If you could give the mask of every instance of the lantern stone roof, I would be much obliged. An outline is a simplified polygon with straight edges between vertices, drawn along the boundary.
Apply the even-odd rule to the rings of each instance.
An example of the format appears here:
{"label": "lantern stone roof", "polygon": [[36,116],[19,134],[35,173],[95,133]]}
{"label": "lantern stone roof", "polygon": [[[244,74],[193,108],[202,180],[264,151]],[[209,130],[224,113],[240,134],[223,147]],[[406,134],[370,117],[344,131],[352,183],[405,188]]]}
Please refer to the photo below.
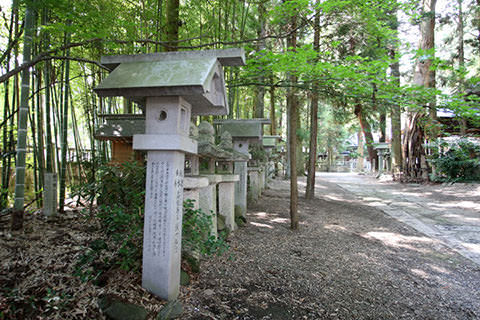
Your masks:
{"label": "lantern stone roof", "polygon": [[134,134],[141,134],[145,133],[145,115],[139,114],[105,114],[99,116],[106,120],[106,123],[99,125],[98,129],[95,132],[94,137],[99,140],[108,140],[117,141],[115,140],[131,142]]}
{"label": "lantern stone roof", "polygon": [[189,51],[160,53],[141,55],[126,55],[102,57],[101,63],[113,70],[94,90],[99,96],[121,96],[129,98],[144,106],[148,97],[173,96],[181,96],[192,105],[192,115],[223,115],[228,114],[228,105],[226,97],[224,76],[222,66],[244,65],[244,51],[240,49]]}
{"label": "lantern stone roof", "polygon": [[137,62],[152,62],[157,61],[180,60],[188,59],[192,56],[207,58],[216,58],[220,62],[222,66],[245,66],[245,54],[243,49],[233,48],[228,49],[220,49],[196,51],[181,51],[167,52],[132,55],[124,55],[102,56],[100,63],[111,70],[115,69],[120,63]]}
{"label": "lantern stone roof", "polygon": [[388,150],[390,148],[390,144],[388,143],[380,142],[382,143],[375,143],[374,145],[374,149],[377,150]]}
{"label": "lantern stone roof", "polygon": [[281,140],[281,136],[275,135],[264,135],[262,139],[262,143],[264,148],[272,148],[276,147],[277,143],[277,142]]}
{"label": "lantern stone roof", "polygon": [[228,131],[234,139],[244,139],[260,141],[262,140],[263,132],[263,124],[271,124],[271,120],[263,118],[259,118],[255,119],[230,119],[214,120],[214,124],[219,125],[219,131],[221,135],[224,131]]}

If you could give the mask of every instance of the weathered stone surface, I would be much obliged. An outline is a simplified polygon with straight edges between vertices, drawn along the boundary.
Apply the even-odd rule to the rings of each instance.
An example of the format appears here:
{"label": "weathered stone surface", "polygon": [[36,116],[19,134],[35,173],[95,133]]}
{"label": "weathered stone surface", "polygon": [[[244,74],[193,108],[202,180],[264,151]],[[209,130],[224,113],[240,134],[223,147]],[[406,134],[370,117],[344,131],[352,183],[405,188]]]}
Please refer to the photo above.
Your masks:
{"label": "weathered stone surface", "polygon": [[245,53],[243,48],[231,48],[227,49],[217,49],[197,51],[186,51],[162,52],[133,55],[123,55],[101,56],[101,63],[112,70],[122,63],[137,62],[149,62],[160,61],[179,60],[188,59],[192,57],[217,58],[223,66],[241,66],[245,65]]}
{"label": "weathered stone surface", "polygon": [[206,177],[198,176],[200,177],[184,177],[184,186],[183,184],[184,189],[197,189],[207,187],[209,184],[209,179]]}
{"label": "weathered stone surface", "polygon": [[226,229],[225,218],[225,216],[221,215],[217,215],[217,228],[219,232],[220,232]]}
{"label": "weathered stone surface", "polygon": [[[149,150],[147,157],[147,170],[145,204],[142,286],[149,291],[166,300],[175,300],[179,294],[182,221],[183,209],[184,161],[185,157],[183,152],[166,150],[154,151]],[[190,106],[183,99],[176,97],[166,97],[148,99],[146,113],[146,134],[155,139],[155,134],[159,144],[162,142],[161,135],[167,132],[188,139],[190,120]]]}
{"label": "weathered stone surface", "polygon": [[379,160],[378,167],[378,173],[377,178],[380,177],[383,172],[384,166],[384,158],[388,153],[390,149],[390,145],[387,143],[378,143],[374,145],[374,149],[377,150],[378,156],[378,162]]}
{"label": "weathered stone surface", "polygon": [[232,135],[227,131],[225,131],[221,134],[220,139],[219,147],[225,150],[233,150],[233,146]]}
{"label": "weathered stone surface", "polygon": [[[223,70],[219,60],[223,59],[227,63],[238,58],[240,54],[229,51],[224,54],[218,52],[204,53],[198,51],[189,53],[159,54],[144,56],[125,56],[105,60],[114,70],[94,90],[101,96],[120,96],[131,98],[145,106],[145,135],[133,135],[133,149],[147,151],[147,171],[145,201],[142,286],[159,297],[172,301],[176,299],[179,293],[183,200],[184,171],[185,153],[197,153],[197,143],[189,137],[191,115],[228,114],[228,104],[226,99]],[[243,51],[241,57],[243,64]]]}
{"label": "weathered stone surface", "polygon": [[101,124],[97,130],[94,135],[95,138],[101,140],[115,140],[117,139],[122,140],[131,141],[135,134],[141,134],[145,133],[145,115],[141,114],[106,114],[101,116],[106,120],[106,124]]}
{"label": "weathered stone surface", "polygon": [[140,104],[144,105],[145,98],[150,97],[175,96],[181,96],[191,104],[195,106],[194,114],[199,115],[215,114],[219,115],[228,114],[228,105],[225,95],[225,85],[222,67],[216,58],[193,57],[187,60],[154,61],[146,62],[128,62],[118,65],[94,90],[101,96],[122,96],[136,99]]}
{"label": "weathered stone surface", "polygon": [[[231,158],[231,153],[215,145],[215,141],[214,130],[213,126],[209,122],[203,121],[205,122],[200,123],[199,127],[198,148],[198,153],[201,158],[208,159],[224,159]],[[210,173],[214,173],[214,169],[209,171]]]}
{"label": "weathered stone surface", "polygon": [[206,187],[199,190],[199,208],[205,213],[211,216],[211,220],[210,233],[216,237],[217,237],[217,215],[216,204],[217,194],[216,187],[219,180],[216,175],[211,175],[206,177],[209,181],[209,185]]}
{"label": "weathered stone surface", "polygon": [[264,148],[274,148],[277,146],[277,142],[282,138],[280,136],[264,135],[262,138],[262,143]]}
{"label": "weathered stone surface", "polygon": [[249,179],[248,192],[248,199],[251,201],[257,201],[259,198],[261,194],[260,179],[260,168],[256,167],[248,167],[248,175]]}
{"label": "weathered stone surface", "polygon": [[[231,135],[228,131],[224,131],[221,136],[220,138],[220,142],[218,147],[232,155],[228,158],[225,160],[231,162],[247,161],[250,159],[250,155],[248,153],[248,149],[244,152],[237,151],[234,145],[233,139]],[[248,146],[248,141],[247,144]]]}
{"label": "weathered stone surface", "polygon": [[238,161],[234,163],[234,174],[239,175],[239,181],[235,185],[235,212],[236,216],[241,216],[246,217],[247,207],[247,178],[248,174],[247,163],[248,159],[250,159],[250,154],[248,153],[249,147],[249,141],[246,139],[235,139],[233,142],[235,152],[241,153],[245,155],[245,161]]}
{"label": "weathered stone surface", "polygon": [[134,304],[121,301],[113,297],[109,296],[106,296],[99,299],[98,303],[101,310],[106,315],[108,319],[115,320],[142,320],[147,319],[148,313],[146,309],[140,306]]}
{"label": "weathered stone surface", "polygon": [[56,174],[52,173],[44,173],[44,201],[43,214],[48,217],[53,216],[57,214],[57,178]]}
{"label": "weathered stone surface", "polygon": [[236,230],[235,219],[235,205],[234,200],[235,192],[234,194],[235,183],[240,178],[236,175],[222,175],[222,181],[223,182],[219,183],[218,190],[219,215],[224,217],[225,226],[230,232]]}
{"label": "weathered stone surface", "polygon": [[209,122],[205,121],[201,122],[198,128],[198,138],[200,143],[214,144],[215,140],[214,134],[215,132],[213,127]]}
{"label": "weathered stone surface", "polygon": [[163,320],[176,319],[180,317],[183,311],[183,306],[178,300],[167,303],[163,308],[158,314],[156,318],[156,320]]}
{"label": "weathered stone surface", "polygon": [[252,140],[261,141],[262,137],[262,128],[263,124],[269,124],[271,123],[269,119],[238,119],[234,120],[229,119],[219,120],[214,121],[214,124],[220,124],[220,133],[227,131],[231,134],[233,138],[247,138]]}
{"label": "weathered stone surface", "polygon": [[187,153],[197,153],[197,142],[188,137],[174,134],[136,134],[133,139],[133,147],[135,150],[154,151],[159,151],[163,150],[168,151],[181,151]]}

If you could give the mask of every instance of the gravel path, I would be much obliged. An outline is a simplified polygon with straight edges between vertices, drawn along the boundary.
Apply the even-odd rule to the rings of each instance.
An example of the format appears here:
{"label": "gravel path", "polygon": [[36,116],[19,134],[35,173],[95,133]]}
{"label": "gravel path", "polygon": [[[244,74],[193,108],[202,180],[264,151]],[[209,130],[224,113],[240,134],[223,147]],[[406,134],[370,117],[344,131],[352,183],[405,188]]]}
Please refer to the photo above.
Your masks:
{"label": "gravel path", "polygon": [[289,203],[288,181],[276,181],[258,202],[250,207],[248,215],[248,225],[237,231],[230,239],[233,255],[210,259],[202,264],[202,271],[190,286],[182,288],[181,300],[184,304],[185,312],[181,319],[480,319],[480,267],[455,252],[438,240],[427,236],[387,215],[378,209],[367,205],[335,184],[318,179],[317,198],[311,201],[301,200],[299,204],[301,219],[300,231],[289,231]]}
{"label": "gravel path", "polygon": [[351,194],[358,200],[367,205],[378,208],[387,214],[411,226],[426,235],[439,240],[476,263],[480,266],[480,184],[467,183],[443,184],[402,184],[386,180],[378,180],[371,176],[361,175],[353,173],[327,173],[323,172],[318,174],[319,179],[334,183],[341,187]]}

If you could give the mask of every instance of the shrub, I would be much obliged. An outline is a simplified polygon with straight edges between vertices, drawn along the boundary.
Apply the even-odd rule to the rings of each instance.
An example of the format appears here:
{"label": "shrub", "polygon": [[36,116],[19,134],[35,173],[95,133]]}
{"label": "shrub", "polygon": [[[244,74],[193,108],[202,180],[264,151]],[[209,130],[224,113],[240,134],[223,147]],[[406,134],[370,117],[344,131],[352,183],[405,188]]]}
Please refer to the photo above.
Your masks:
{"label": "shrub", "polygon": [[259,144],[251,144],[249,147],[249,152],[251,155],[252,160],[256,160],[262,162],[266,162],[268,158],[267,155],[267,154],[263,147]]}
{"label": "shrub", "polygon": [[143,214],[145,174],[146,170],[136,162],[126,162],[117,166],[105,165],[98,167],[95,183],[86,184],[77,188],[76,193],[81,196],[96,196],[98,207],[86,217],[95,217],[100,222],[101,236],[91,242],[88,249],[77,261],[75,274],[85,281],[97,279],[103,272],[116,265],[125,270],[138,271],[141,266],[141,255],[143,228]]}
{"label": "shrub", "polygon": [[434,166],[437,172],[437,176],[431,178],[432,180],[439,181],[457,182],[460,181],[476,181],[480,180],[480,146],[464,138],[450,142],[440,139],[431,144],[430,146],[433,152],[429,160]]}
{"label": "shrub", "polygon": [[200,209],[194,209],[194,200],[188,199],[184,201],[184,208],[182,232],[182,251],[196,252],[204,256],[210,256],[216,254],[221,255],[229,248],[225,241],[223,236],[216,237],[211,231],[212,217],[211,215],[207,214]]}
{"label": "shrub", "polygon": [[[100,166],[97,171],[97,177],[94,183],[77,187],[77,195],[96,195],[98,206],[95,210],[85,216],[90,219],[95,218],[100,222],[101,236],[91,241],[89,247],[83,255],[79,257],[75,270],[75,274],[85,281],[98,279],[103,272],[117,266],[125,270],[138,271],[141,266],[143,231],[143,220],[146,168],[135,162],[128,162],[118,166]],[[199,210],[195,210],[193,201],[187,199],[184,203],[182,242],[182,247],[186,250],[199,253],[204,256],[223,253],[229,248],[220,236],[217,240],[210,230],[211,216]]]}

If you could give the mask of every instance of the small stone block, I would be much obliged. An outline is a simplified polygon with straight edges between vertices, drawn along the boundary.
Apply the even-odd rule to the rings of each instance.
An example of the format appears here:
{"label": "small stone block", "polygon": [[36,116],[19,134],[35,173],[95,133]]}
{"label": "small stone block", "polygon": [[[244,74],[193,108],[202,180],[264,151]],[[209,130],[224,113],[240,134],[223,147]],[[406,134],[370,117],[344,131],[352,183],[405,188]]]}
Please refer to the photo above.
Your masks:
{"label": "small stone block", "polygon": [[181,315],[183,311],[183,307],[182,305],[178,300],[167,303],[164,307],[158,314],[156,318],[156,320],[164,320],[175,319],[181,316]]}
{"label": "small stone block", "polygon": [[107,317],[107,319],[116,320],[142,320],[147,319],[148,313],[146,309],[140,306],[134,304],[121,301],[115,299],[107,296],[100,299],[99,302],[99,306],[102,311]]}

